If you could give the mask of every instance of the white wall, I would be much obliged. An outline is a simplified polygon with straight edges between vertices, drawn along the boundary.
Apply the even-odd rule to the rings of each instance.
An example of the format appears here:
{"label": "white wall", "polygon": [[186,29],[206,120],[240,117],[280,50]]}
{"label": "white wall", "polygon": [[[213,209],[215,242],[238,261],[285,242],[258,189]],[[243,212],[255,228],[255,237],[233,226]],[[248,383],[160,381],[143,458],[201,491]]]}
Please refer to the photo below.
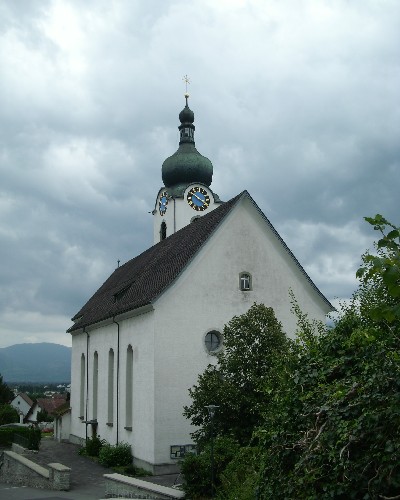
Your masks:
{"label": "white wall", "polygon": [[30,409],[30,405],[22,398],[20,394],[18,394],[11,402],[10,404],[20,413],[22,412],[23,416],[25,417]]}
{"label": "white wall", "polygon": [[[222,332],[224,326],[233,316],[245,313],[254,302],[262,303],[273,308],[285,331],[293,338],[297,319],[291,314],[288,290],[292,288],[302,308],[312,318],[323,319],[327,311],[326,305],[315,291],[249,200],[245,199],[223,223],[220,229],[215,233],[174,285],[156,303],[155,379],[156,409],[156,459],[161,463],[169,460],[169,446],[176,444],[186,445],[191,442],[189,422],[182,417],[183,406],[191,403],[187,389],[197,382],[197,377],[215,357],[206,353],[204,346],[204,335],[213,328]],[[249,272],[253,279],[253,290],[246,292],[239,291],[239,274],[244,271]]]}

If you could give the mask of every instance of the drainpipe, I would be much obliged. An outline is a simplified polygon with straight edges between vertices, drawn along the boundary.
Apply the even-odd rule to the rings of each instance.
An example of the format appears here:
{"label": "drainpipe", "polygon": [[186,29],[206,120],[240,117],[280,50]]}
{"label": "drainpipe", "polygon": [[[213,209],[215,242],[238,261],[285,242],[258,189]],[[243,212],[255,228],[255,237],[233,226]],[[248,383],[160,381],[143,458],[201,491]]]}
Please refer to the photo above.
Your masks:
{"label": "drainpipe", "polygon": [[177,199],[173,198],[174,204],[174,231],[173,231],[175,234],[176,230],[176,200]]}
{"label": "drainpipe", "polygon": [[85,419],[86,439],[86,443],[88,439],[88,412],[89,390],[89,334],[84,328],[84,332],[85,332],[87,336],[86,341],[86,392],[85,413]]}
{"label": "drainpipe", "polygon": [[120,325],[116,320],[115,322],[115,317],[113,317],[113,321],[117,326],[117,365],[116,388],[116,441],[117,446],[119,443],[119,382],[120,360]]}

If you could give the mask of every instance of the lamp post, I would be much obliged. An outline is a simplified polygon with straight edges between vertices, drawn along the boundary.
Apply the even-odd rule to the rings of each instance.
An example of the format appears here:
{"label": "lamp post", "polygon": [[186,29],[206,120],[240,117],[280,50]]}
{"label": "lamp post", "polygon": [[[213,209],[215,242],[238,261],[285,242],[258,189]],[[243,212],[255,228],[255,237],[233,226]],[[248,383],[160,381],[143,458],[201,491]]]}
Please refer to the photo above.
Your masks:
{"label": "lamp post", "polygon": [[208,405],[206,407],[208,411],[210,419],[211,425],[211,498],[214,498],[214,431],[213,427],[214,417],[216,411],[219,406],[213,405]]}

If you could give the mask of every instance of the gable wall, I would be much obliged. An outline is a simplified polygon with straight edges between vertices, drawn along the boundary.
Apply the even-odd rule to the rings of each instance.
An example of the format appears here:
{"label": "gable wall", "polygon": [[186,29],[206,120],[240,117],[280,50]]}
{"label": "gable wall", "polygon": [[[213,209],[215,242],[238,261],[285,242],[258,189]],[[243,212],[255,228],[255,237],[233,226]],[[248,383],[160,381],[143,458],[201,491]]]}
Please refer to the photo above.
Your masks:
{"label": "gable wall", "polygon": [[20,396],[22,395],[18,395],[9,403],[20,413],[21,411],[24,417],[26,416],[30,409],[30,405]]}
{"label": "gable wall", "polygon": [[[155,349],[156,453],[157,462],[161,463],[169,460],[169,445],[182,445],[191,443],[189,423],[182,415],[183,406],[191,403],[187,389],[196,383],[198,374],[203,372],[208,363],[215,363],[215,357],[207,353],[204,344],[204,335],[213,328],[222,332],[224,326],[233,316],[245,313],[254,302],[262,303],[273,308],[285,331],[293,338],[295,331],[296,321],[290,312],[288,289],[292,288],[303,310],[313,317],[323,320],[327,311],[325,304],[309,283],[258,212],[248,199],[244,199],[229,215],[181,276],[156,303]],[[253,279],[253,291],[245,292],[239,291],[239,272],[249,272]],[[209,403],[218,404],[217,400]]]}

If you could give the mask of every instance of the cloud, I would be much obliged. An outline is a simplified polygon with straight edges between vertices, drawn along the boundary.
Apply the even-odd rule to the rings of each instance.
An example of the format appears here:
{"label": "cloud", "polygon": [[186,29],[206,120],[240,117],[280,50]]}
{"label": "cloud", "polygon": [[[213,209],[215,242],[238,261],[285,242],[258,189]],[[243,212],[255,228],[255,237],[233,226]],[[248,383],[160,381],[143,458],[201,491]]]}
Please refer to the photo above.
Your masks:
{"label": "cloud", "polygon": [[126,261],[152,245],[152,209],[161,183],[161,163],[178,148],[178,114],[184,105],[182,75],[189,74],[190,107],[195,111],[196,147],[214,163],[213,190],[226,200],[247,188],[320,289],[331,300],[349,297],[357,284],[354,274],[364,250],[371,246],[375,236],[362,217],[381,213],[398,225],[400,112],[398,105],[400,84],[398,31],[399,5],[393,1],[353,3],[342,1],[277,2],[272,0],[128,2],[103,0],[22,2],[17,0],[0,5],[0,63],[3,71],[0,83],[0,260],[0,328],[2,345],[47,338],[64,343],[69,341],[64,333],[71,318],[121,260]]}

